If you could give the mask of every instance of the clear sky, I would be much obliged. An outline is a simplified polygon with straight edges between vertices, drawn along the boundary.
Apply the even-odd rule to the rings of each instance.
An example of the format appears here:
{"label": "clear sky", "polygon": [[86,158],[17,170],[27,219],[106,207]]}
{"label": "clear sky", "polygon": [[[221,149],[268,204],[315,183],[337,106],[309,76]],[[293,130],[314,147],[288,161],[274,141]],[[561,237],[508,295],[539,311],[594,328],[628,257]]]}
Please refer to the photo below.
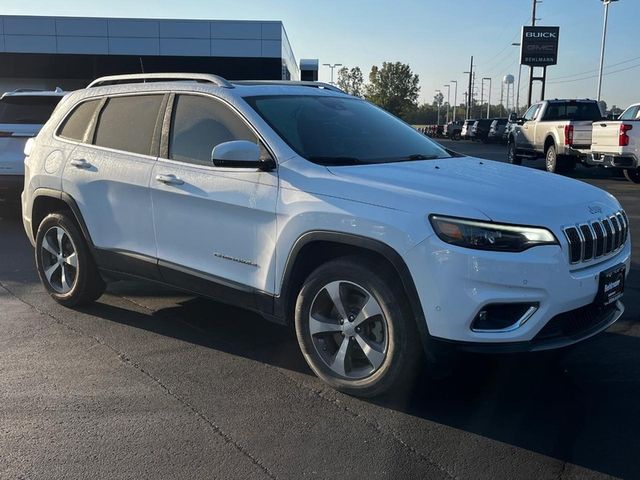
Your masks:
{"label": "clear sky", "polygon": [[[470,56],[474,55],[479,77],[493,77],[492,101],[496,102],[499,95],[498,79],[511,72],[517,78],[518,49],[509,44],[519,41],[520,26],[531,21],[531,0],[314,0],[179,0],[167,1],[137,0],[0,0],[0,14],[219,19],[282,20],[297,58],[319,58],[321,63],[340,63],[350,66],[360,65],[366,75],[372,65],[388,61],[401,61],[409,64],[420,77],[421,99],[431,101],[435,91],[451,80],[459,80],[458,100],[461,101],[466,82],[463,71],[468,70]],[[601,0],[545,0],[538,7],[539,25],[560,25],[559,65],[548,68],[547,97],[595,97],[603,15]],[[602,98],[609,104],[623,107],[640,100],[640,0],[619,0],[610,7],[605,69]],[[321,67],[320,80],[329,80],[329,69]],[[522,99],[525,95],[527,67],[523,67]]]}

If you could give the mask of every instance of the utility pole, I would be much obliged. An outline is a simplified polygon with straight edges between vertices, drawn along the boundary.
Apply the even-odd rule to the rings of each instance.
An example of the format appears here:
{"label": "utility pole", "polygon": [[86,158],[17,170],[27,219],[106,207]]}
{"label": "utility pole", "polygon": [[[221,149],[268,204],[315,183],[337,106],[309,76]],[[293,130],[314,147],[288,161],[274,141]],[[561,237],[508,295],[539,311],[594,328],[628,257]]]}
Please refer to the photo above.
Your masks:
{"label": "utility pole", "polygon": [[612,2],[618,0],[603,0],[604,9],[604,17],[600,59],[598,80],[597,95],[597,101],[600,102],[601,98],[602,80],[603,74],[603,70],[605,51],[605,45],[607,32],[608,18],[609,6]]}
{"label": "utility pole", "polygon": [[463,72],[469,74],[468,87],[468,94],[466,97],[466,119],[469,119],[472,106],[472,101],[473,95],[472,91],[473,85],[473,56],[471,56],[470,65],[470,70],[467,72]]}
{"label": "utility pole", "polygon": [[455,123],[456,119],[456,115],[457,99],[457,87],[458,83],[457,80],[451,80],[450,83],[454,83],[455,84],[454,97],[453,116],[453,120]]}
{"label": "utility pole", "polygon": [[330,84],[334,85],[334,70],[336,67],[340,67],[343,65],[338,63],[336,64],[332,64],[326,63],[322,65],[330,68],[331,70],[331,79]]}
{"label": "utility pole", "polygon": [[487,114],[486,118],[489,119],[490,117],[490,110],[491,94],[492,78],[488,77],[484,77],[482,80],[482,87],[484,92],[484,81],[487,80],[489,81],[489,88],[487,102]]}

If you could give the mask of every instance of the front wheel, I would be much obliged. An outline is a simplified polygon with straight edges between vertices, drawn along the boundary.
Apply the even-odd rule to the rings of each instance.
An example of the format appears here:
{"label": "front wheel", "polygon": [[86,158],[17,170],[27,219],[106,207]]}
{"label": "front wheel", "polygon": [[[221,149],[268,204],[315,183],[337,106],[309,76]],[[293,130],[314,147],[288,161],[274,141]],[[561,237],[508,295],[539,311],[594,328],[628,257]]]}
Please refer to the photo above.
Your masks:
{"label": "front wheel", "polygon": [[522,163],[522,159],[518,154],[516,146],[514,141],[509,141],[508,146],[507,158],[508,162],[514,165],[521,165]]}
{"label": "front wheel", "polygon": [[630,181],[634,183],[640,183],[640,168],[635,168],[637,169],[624,169],[624,174],[626,178]]}
{"label": "front wheel", "polygon": [[295,314],[296,333],[303,355],[314,373],[331,386],[345,393],[362,397],[372,397],[392,390],[403,390],[411,385],[421,357],[421,347],[415,322],[406,305],[403,294],[397,287],[398,283],[392,274],[380,274],[381,268],[360,257],[349,257],[331,261],[316,269],[307,279],[299,293]]}
{"label": "front wheel", "polygon": [[84,238],[74,220],[64,213],[52,213],[45,218],[39,226],[36,237],[36,248],[35,252],[37,269],[42,282],[49,294],[60,304],[70,307],[87,304],[95,300],[103,293],[105,285],[99,274]]}

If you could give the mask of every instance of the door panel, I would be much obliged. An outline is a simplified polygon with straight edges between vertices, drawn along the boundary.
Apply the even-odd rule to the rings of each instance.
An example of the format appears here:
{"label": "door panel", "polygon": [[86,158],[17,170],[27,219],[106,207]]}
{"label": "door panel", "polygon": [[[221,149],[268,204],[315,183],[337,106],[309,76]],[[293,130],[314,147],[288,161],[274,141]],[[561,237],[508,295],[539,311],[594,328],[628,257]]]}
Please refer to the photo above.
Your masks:
{"label": "door panel", "polygon": [[163,269],[163,275],[176,277],[167,281],[181,281],[177,271],[184,270],[237,287],[258,290],[269,293],[274,292],[276,217],[275,212],[278,188],[277,172],[266,172],[251,168],[215,168],[210,158],[214,146],[227,141],[248,140],[261,144],[256,134],[236,112],[223,102],[208,95],[192,95],[182,94],[175,97],[167,112],[164,131],[169,133],[162,140],[163,155],[154,167],[151,179],[153,213],[159,262],[173,269]]}
{"label": "door panel", "polygon": [[[151,187],[159,260],[215,277],[220,280],[268,292],[274,292],[274,269],[273,260],[276,233],[275,210],[277,195],[277,177],[275,173],[255,171],[231,171],[196,165],[182,164],[161,158],[153,170]],[[178,182],[169,183],[155,179],[171,175]]]}

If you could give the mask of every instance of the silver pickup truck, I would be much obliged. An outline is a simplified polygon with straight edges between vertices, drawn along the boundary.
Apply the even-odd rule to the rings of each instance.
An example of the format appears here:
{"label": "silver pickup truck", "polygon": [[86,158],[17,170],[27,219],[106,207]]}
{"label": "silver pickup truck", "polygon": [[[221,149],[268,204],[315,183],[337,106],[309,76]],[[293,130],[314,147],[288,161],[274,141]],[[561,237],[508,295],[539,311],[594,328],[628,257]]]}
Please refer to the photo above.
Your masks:
{"label": "silver pickup truck", "polygon": [[593,122],[602,120],[603,116],[596,101],[592,100],[560,100],[556,99],[543,101],[532,105],[526,112],[522,118],[516,118],[514,113],[510,119],[515,125],[507,140],[508,144],[508,162],[520,165],[524,158],[534,159],[544,156],[546,169],[550,172],[561,173],[571,171],[578,161],[585,162],[590,154]]}
{"label": "silver pickup truck", "polygon": [[623,169],[627,179],[635,183],[640,183],[640,104],[635,104],[626,109],[616,121],[602,121],[593,123],[593,130],[592,155],[588,160],[588,164],[604,166],[608,168],[614,168]]}

